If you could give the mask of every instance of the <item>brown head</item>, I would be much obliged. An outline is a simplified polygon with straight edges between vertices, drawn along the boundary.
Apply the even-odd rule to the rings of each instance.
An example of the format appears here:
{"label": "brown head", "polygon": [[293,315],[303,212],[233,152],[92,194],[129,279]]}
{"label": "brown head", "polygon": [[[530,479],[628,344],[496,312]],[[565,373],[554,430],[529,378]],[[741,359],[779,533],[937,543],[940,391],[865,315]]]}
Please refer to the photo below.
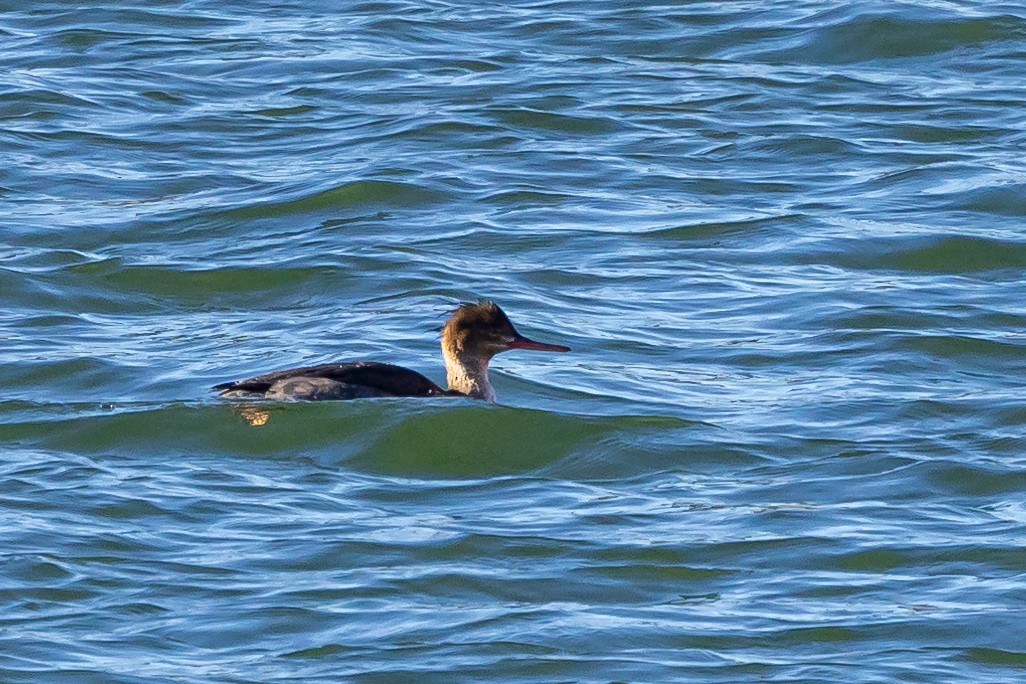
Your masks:
{"label": "brown head", "polygon": [[571,349],[565,346],[543,343],[528,339],[519,333],[499,306],[489,300],[476,303],[464,303],[455,310],[445,324],[442,331],[442,346],[445,351],[458,356],[468,356],[480,358],[486,361],[496,354],[512,349],[526,349],[540,351],[567,352]]}
{"label": "brown head", "polygon": [[479,399],[495,402],[495,394],[488,377],[488,363],[495,354],[512,349],[528,349],[540,351],[569,352],[569,347],[542,343],[531,340],[519,334],[504,312],[494,302],[485,301],[474,304],[463,304],[454,311],[442,329],[441,343],[449,389]]}

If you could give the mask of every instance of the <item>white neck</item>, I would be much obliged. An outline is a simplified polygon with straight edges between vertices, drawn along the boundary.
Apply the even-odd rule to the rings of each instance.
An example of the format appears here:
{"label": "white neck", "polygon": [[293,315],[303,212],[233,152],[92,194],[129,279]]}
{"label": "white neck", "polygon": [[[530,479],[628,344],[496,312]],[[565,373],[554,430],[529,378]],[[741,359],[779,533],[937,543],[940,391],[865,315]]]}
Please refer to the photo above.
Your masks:
{"label": "white neck", "polygon": [[494,402],[496,397],[494,390],[489,381],[488,372],[488,365],[489,359],[474,355],[474,356],[459,353],[443,348],[443,356],[446,368],[447,381],[449,389],[458,391],[473,398]]}

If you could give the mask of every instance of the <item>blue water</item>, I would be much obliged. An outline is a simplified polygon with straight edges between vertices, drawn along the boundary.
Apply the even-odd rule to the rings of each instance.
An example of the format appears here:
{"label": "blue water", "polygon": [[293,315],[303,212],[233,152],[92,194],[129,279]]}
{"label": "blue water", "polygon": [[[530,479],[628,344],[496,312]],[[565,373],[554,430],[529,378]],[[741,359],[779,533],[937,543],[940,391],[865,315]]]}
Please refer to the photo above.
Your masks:
{"label": "blue water", "polygon": [[[1026,674],[1026,429],[1026,233],[1026,8],[1003,2],[442,2],[132,2],[0,2],[0,682],[332,682],[1021,682]],[[235,406],[208,395],[209,385],[288,366],[365,358],[407,365],[443,382],[436,331],[458,300],[496,299],[525,335],[574,347],[566,356],[511,352],[492,363],[498,406],[458,399]]]}

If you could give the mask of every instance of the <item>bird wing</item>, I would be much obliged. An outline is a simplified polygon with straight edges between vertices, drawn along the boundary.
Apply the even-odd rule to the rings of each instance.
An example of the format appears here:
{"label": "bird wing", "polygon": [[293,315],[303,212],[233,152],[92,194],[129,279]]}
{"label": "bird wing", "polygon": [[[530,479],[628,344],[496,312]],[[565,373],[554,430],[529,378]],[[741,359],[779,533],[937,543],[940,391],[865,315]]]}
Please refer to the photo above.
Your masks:
{"label": "bird wing", "polygon": [[351,385],[368,387],[390,396],[439,396],[450,394],[420,373],[400,366],[370,361],[358,361],[295,368],[277,371],[242,380],[215,385],[211,390],[222,394],[234,391],[264,393],[276,382],[287,379],[301,377],[324,378]]}

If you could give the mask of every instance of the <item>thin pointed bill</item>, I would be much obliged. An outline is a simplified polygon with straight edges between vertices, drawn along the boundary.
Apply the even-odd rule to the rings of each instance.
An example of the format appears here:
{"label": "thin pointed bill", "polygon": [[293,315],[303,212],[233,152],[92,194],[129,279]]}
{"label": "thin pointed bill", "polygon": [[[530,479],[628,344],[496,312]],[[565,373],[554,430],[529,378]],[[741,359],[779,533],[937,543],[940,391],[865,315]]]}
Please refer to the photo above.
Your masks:
{"label": "thin pointed bill", "polygon": [[508,348],[513,349],[521,349],[538,351],[559,352],[568,352],[572,350],[567,346],[538,342],[522,336],[518,336],[508,343]]}

